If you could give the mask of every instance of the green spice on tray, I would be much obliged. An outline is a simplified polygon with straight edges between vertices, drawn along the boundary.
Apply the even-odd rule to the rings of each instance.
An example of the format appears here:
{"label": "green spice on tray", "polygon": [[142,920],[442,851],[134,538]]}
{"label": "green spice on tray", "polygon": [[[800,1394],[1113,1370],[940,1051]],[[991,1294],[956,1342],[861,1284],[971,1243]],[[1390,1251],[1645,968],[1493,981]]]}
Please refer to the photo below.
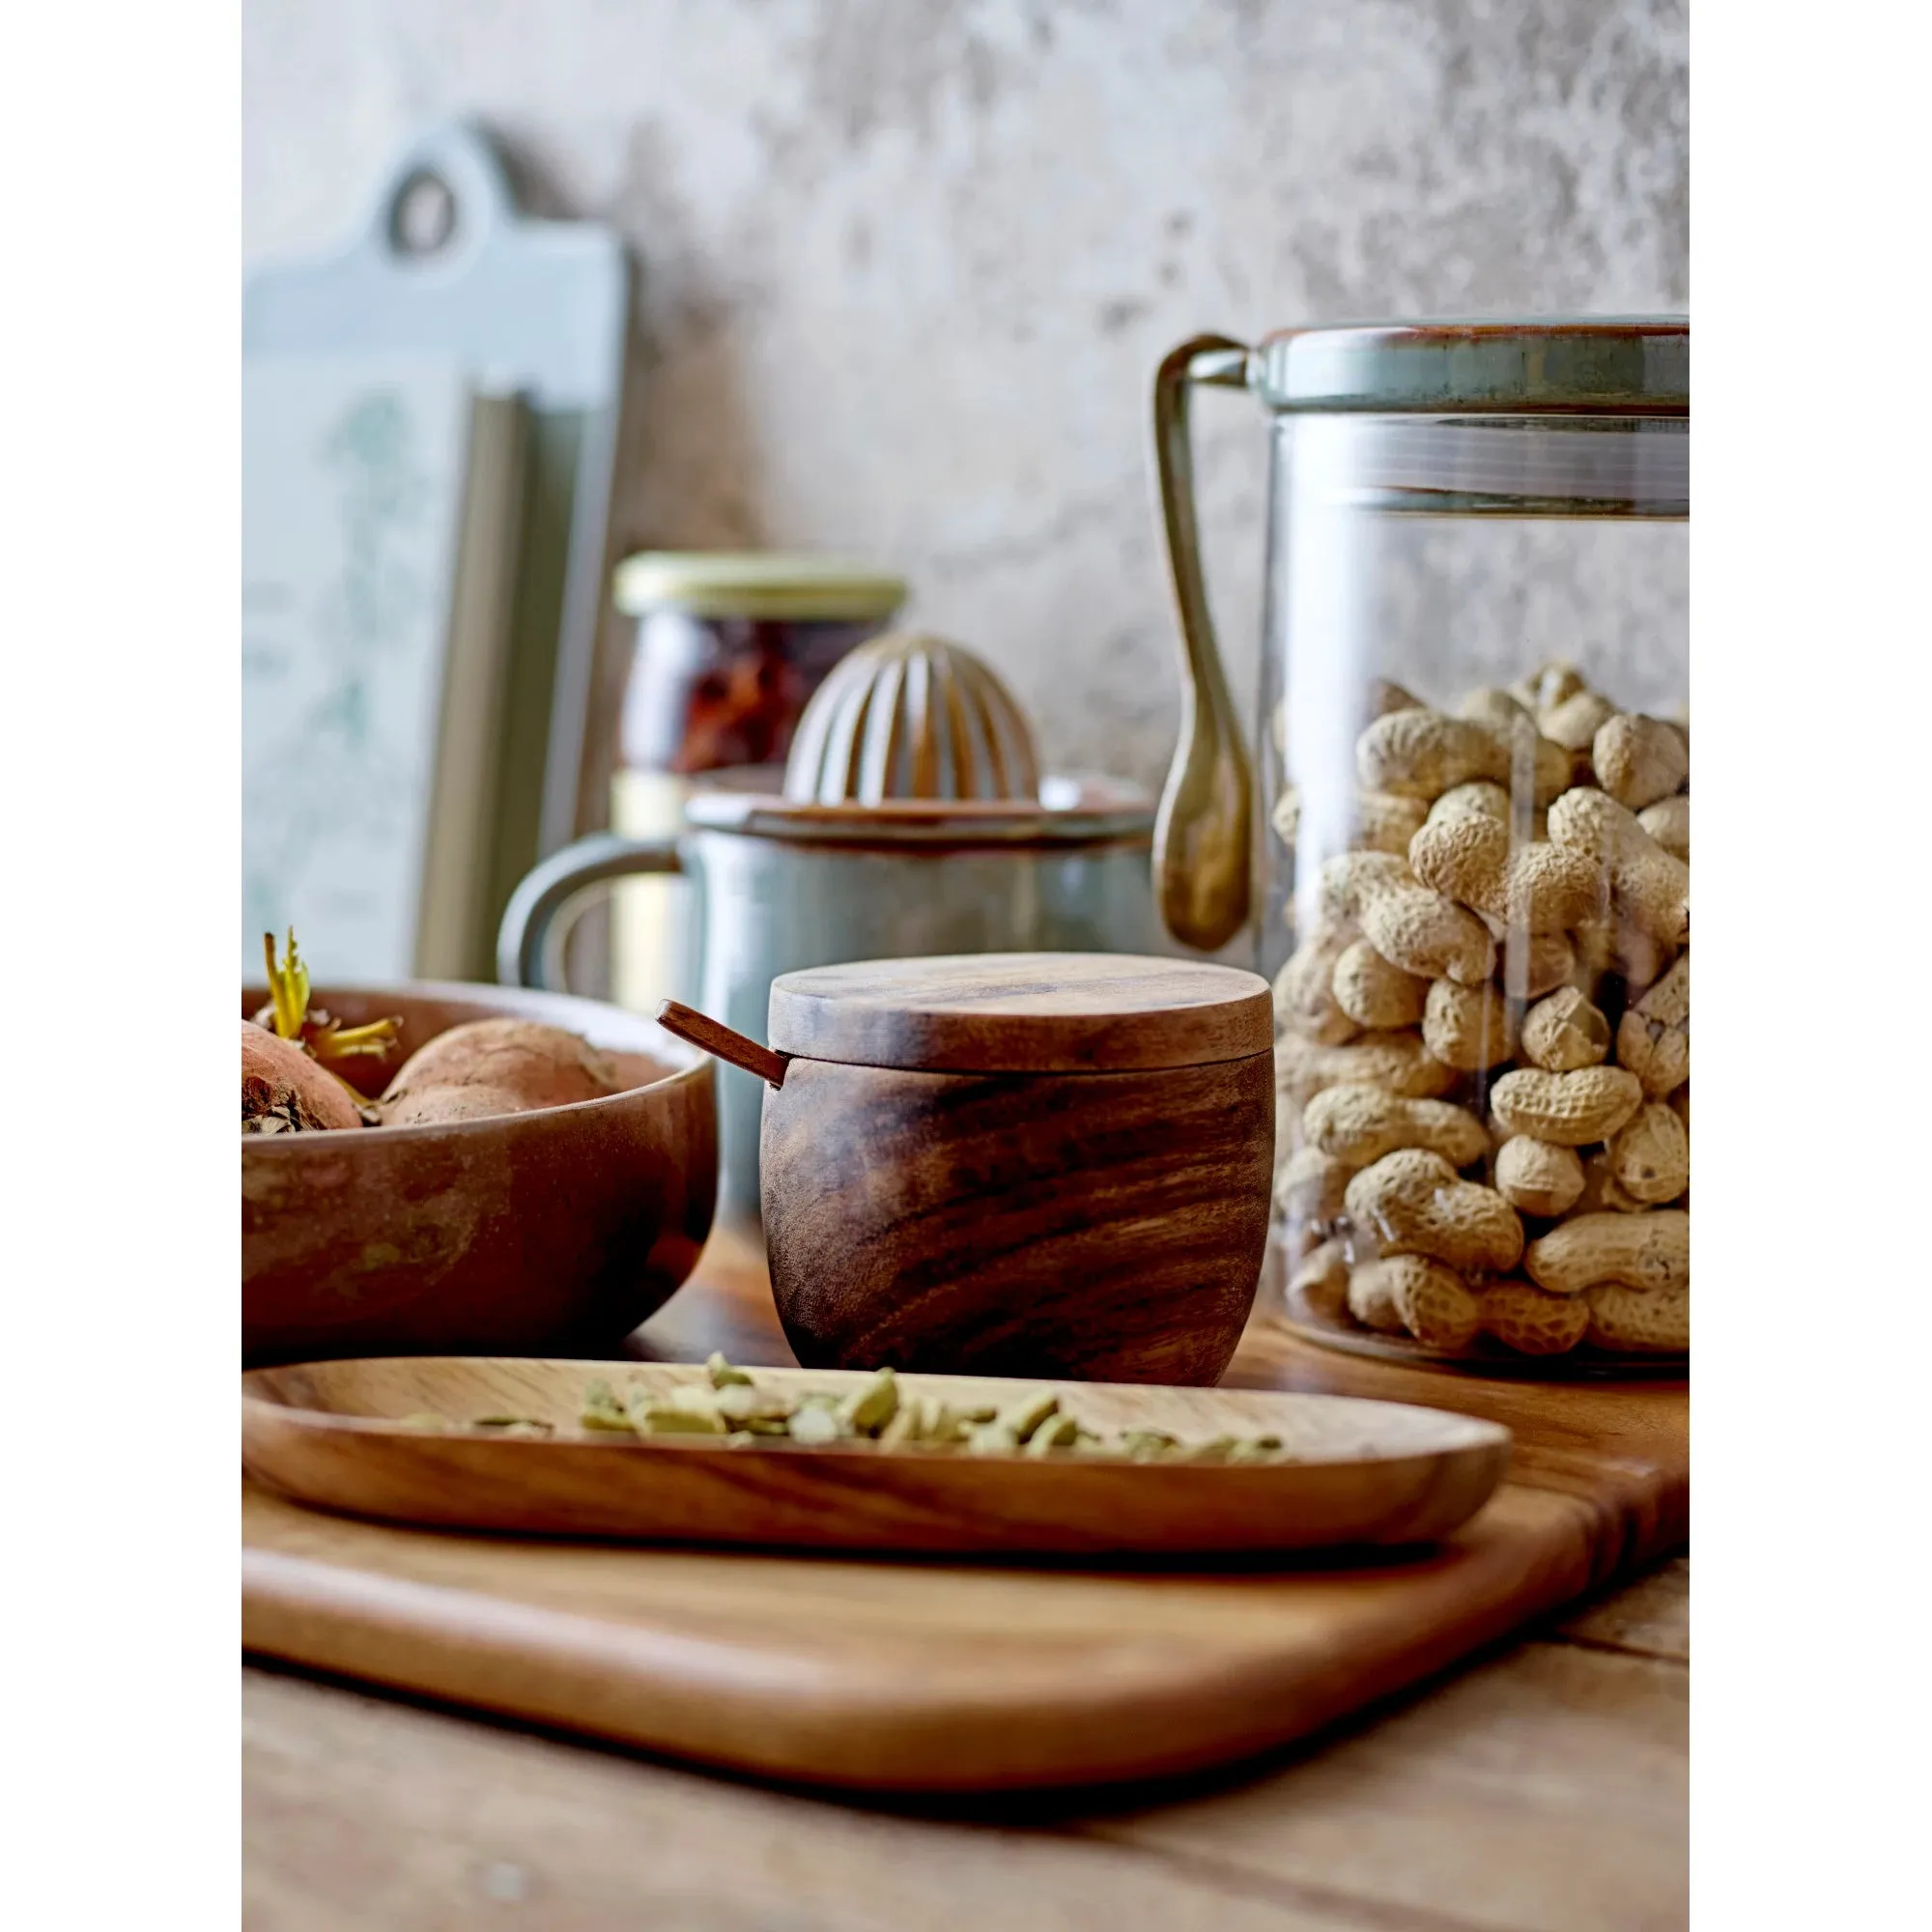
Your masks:
{"label": "green spice on tray", "polygon": [[815,1406],[802,1407],[790,1420],[789,1438],[796,1443],[813,1446],[826,1446],[843,1439],[844,1434],[835,1413],[829,1407]]}
{"label": "green spice on tray", "polygon": [[609,1382],[600,1378],[592,1381],[586,1387],[580,1415],[580,1425],[585,1429],[617,1433],[633,1433],[631,1420]]}
{"label": "green spice on tray", "polygon": [[875,1372],[866,1384],[848,1394],[840,1404],[838,1415],[848,1431],[856,1435],[876,1435],[891,1422],[898,1406],[898,1392],[894,1371],[888,1366]]}
{"label": "green spice on tray", "polygon": [[[1179,1464],[1256,1464],[1294,1460],[1278,1435],[1236,1437],[1226,1434],[1189,1443],[1161,1429],[1131,1427],[1109,1433],[1094,1430],[1062,1407],[1060,1395],[1049,1389],[1023,1389],[1004,1405],[978,1403],[956,1408],[942,1399],[902,1389],[892,1367],[881,1367],[851,1389],[788,1391],[761,1385],[717,1351],[704,1363],[705,1378],[659,1389],[639,1383],[620,1390],[601,1377],[584,1386],[577,1422],[582,1431],[643,1438],[713,1439],[726,1446],[750,1448],[781,1440],[806,1448],[844,1444],[945,1451],[976,1457],[1074,1458]],[[554,1436],[556,1425],[541,1419],[505,1413],[473,1418],[467,1428],[516,1436]],[[404,1418],[404,1425],[433,1432],[459,1431],[466,1426],[440,1415],[421,1413]]]}
{"label": "green spice on tray", "polygon": [[[873,1444],[888,1449],[941,1450],[977,1457],[1073,1458],[1179,1463],[1263,1463],[1292,1460],[1279,1435],[1231,1436],[1186,1442],[1162,1430],[1135,1426],[1109,1433],[1094,1430],[1062,1407],[1060,1395],[1049,1389],[1024,1389],[1003,1405],[978,1403],[955,1407],[943,1399],[905,1391],[891,1367],[881,1367],[851,1389],[789,1391],[760,1386],[753,1376],[715,1351],[704,1364],[705,1379],[663,1389],[639,1384],[620,1390],[601,1377],[585,1384],[578,1419],[582,1431],[644,1438],[712,1439],[738,1448],[781,1441],[799,1447]],[[538,1419],[505,1414],[475,1418],[468,1427],[519,1435],[554,1435],[554,1426]],[[457,1429],[463,1426],[434,1415],[408,1418],[422,1429]]]}

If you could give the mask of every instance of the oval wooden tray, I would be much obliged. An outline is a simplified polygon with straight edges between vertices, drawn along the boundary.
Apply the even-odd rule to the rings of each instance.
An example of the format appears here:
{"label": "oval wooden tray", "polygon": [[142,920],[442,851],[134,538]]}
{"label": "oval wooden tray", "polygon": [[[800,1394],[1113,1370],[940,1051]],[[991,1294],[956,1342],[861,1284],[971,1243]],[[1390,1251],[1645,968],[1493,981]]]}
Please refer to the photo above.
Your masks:
{"label": "oval wooden tray", "polygon": [[1285,1291],[1285,1324],[1299,1336],[1338,1351],[1429,1368],[1550,1381],[1681,1378],[1688,1373],[1689,1353],[1615,1353],[1584,1345],[1561,1355],[1527,1356],[1484,1338],[1466,1350],[1454,1351],[1432,1348],[1406,1335],[1394,1335],[1328,1321],[1315,1314],[1298,1293]]}
{"label": "oval wooden tray", "polygon": [[[1509,1460],[1509,1430],[1480,1419],[1415,1406],[1321,1395],[905,1375],[903,1389],[963,1405],[1009,1402],[1022,1387],[1054,1386],[1067,1410],[1098,1430],[1145,1425],[1189,1439],[1223,1434],[1279,1434],[1296,1460],[1271,1463],[1166,1465],[1080,1458],[977,1457],[923,1448],[757,1446],[574,1433],[582,1393],[591,1378],[659,1390],[705,1378],[702,1367],[498,1358],[418,1357],[350,1360],[254,1371],[242,1377],[242,1462],[250,1475],[305,1502],[355,1515],[441,1527],[655,1541],[897,1551],[1083,1555],[1279,1551],[1430,1543],[1458,1528],[1489,1500]],[[554,1423],[555,1437],[433,1432],[403,1420],[425,1412],[459,1421],[507,1413]],[[867,1379],[852,1372],[757,1369],[759,1386],[837,1390]]]}

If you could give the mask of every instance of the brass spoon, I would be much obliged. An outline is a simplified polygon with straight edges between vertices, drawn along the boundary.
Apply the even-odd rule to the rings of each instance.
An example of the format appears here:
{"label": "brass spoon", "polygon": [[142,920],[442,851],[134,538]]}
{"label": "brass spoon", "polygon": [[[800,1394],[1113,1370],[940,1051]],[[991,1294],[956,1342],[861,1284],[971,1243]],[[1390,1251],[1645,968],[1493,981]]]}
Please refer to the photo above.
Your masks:
{"label": "brass spoon", "polygon": [[1247,349],[1227,337],[1203,334],[1170,352],[1156,371],[1153,395],[1154,437],[1168,554],[1183,650],[1183,701],[1180,738],[1163,788],[1154,828],[1152,864],[1156,898],[1166,926],[1176,939],[1203,951],[1219,950],[1247,923],[1251,899],[1252,770],[1211,627],[1193,505],[1192,464],[1188,426],[1188,387],[1196,382],[1234,386],[1244,384]]}

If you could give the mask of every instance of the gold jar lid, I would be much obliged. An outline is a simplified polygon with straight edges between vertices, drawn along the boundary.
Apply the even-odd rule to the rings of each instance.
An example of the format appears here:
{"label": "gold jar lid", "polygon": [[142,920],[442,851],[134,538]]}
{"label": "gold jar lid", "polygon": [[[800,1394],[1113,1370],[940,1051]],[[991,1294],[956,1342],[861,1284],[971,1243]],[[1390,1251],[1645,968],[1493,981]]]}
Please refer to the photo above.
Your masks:
{"label": "gold jar lid", "polygon": [[881,621],[893,615],[907,599],[904,580],[851,560],[809,553],[646,552],[627,557],[614,572],[613,596],[618,611],[637,617],[656,610],[675,609],[698,617],[809,621]]}

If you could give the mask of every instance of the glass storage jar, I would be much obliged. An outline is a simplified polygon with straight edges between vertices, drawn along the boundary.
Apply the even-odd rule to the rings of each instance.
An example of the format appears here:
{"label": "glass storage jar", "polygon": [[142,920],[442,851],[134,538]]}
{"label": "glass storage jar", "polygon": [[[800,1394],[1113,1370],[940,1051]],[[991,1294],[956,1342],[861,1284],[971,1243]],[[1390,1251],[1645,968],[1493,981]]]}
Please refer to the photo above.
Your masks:
{"label": "glass storage jar", "polygon": [[[1252,349],[1216,336],[1184,343],[1161,364],[1153,400],[1163,507],[1187,668],[1184,724],[1156,828],[1155,883],[1171,930],[1193,946],[1221,948],[1247,926],[1276,991],[1278,1119],[1271,1273],[1295,1325],[1347,1349],[1568,1374],[1680,1365],[1689,1348],[1689,322],[1658,318],[1406,324],[1280,331]],[[1186,401],[1196,384],[1247,387],[1270,413],[1272,437],[1257,779],[1237,726],[1208,621],[1191,498]]]}
{"label": "glass storage jar", "polygon": [[[747,784],[775,790],[800,716],[825,677],[851,650],[886,627],[907,599],[904,580],[868,566],[812,553],[648,553],[628,556],[614,572],[614,602],[637,628],[622,701],[611,816],[612,830],[637,838],[675,838],[686,802],[697,786]],[[613,889],[611,904],[611,982],[617,1003],[647,1010],[665,996],[695,993],[691,961],[694,942],[680,898],[662,880],[632,879]]]}

